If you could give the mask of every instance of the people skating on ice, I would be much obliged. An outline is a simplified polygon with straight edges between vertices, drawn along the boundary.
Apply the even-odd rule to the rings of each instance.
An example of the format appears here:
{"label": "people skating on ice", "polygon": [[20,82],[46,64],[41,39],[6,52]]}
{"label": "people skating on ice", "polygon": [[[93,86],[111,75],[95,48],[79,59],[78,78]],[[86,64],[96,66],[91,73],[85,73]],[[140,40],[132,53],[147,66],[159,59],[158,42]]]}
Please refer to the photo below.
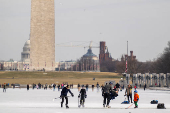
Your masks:
{"label": "people skating on ice", "polygon": [[139,96],[137,90],[135,90],[134,93],[134,101],[135,107],[133,108],[138,108],[138,104],[137,104],[139,100]]}
{"label": "people skating on ice", "polygon": [[132,86],[129,84],[126,89],[125,92],[126,97],[127,95],[128,101],[130,104],[129,96],[131,100],[131,103],[133,103],[132,100]]}
{"label": "people skating on ice", "polygon": [[[103,94],[104,96],[103,107],[107,107],[110,108],[109,104],[110,102],[111,96],[110,98],[110,93],[113,91],[112,86],[113,83],[111,82],[110,81],[108,85],[106,82],[106,85],[104,87]],[[106,100],[107,98],[107,102],[106,104]]]}
{"label": "people skating on ice", "polygon": [[68,85],[62,89],[61,94],[60,96],[62,100],[61,105],[61,107],[63,107],[64,97],[66,101],[66,105],[65,103],[67,109],[68,107],[69,109],[68,102],[68,98],[67,93],[69,92],[73,98],[74,95],[69,88],[69,85]]}
{"label": "people skating on ice", "polygon": [[80,90],[80,94],[79,92],[78,98],[80,98],[80,105],[77,107],[82,107],[80,106],[84,107],[85,99],[86,97],[87,99],[86,91],[84,85],[82,85],[82,89]]}

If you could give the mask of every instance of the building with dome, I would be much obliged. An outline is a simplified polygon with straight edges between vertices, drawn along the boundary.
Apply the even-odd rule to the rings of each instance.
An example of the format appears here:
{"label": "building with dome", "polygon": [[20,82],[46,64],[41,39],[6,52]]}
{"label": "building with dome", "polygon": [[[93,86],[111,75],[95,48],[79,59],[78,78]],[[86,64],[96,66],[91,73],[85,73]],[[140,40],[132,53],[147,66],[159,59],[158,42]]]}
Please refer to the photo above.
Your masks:
{"label": "building with dome", "polygon": [[23,48],[23,52],[21,54],[21,61],[24,62],[30,62],[30,39],[26,41],[24,47]]}
{"label": "building with dome", "polygon": [[100,65],[99,60],[97,56],[98,55],[93,54],[91,47],[90,46],[86,54],[84,54],[81,58],[76,64],[74,67],[76,71],[93,71],[97,72],[100,71]]}
{"label": "building with dome", "polygon": [[23,48],[23,52],[21,52],[21,60],[19,61],[15,61],[12,59],[11,59],[7,61],[2,61],[0,62],[1,64],[1,70],[21,70],[19,71],[24,70],[29,70],[30,64],[30,39],[28,39],[25,43]]}

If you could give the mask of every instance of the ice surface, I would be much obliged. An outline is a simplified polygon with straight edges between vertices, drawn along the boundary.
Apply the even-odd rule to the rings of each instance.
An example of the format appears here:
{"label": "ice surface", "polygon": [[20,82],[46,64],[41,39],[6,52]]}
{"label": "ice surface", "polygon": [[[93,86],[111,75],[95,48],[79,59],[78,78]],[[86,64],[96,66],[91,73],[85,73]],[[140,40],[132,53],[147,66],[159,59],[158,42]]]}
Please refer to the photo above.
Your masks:
{"label": "ice surface", "polygon": [[[111,109],[103,108],[102,103],[103,105],[103,98],[101,94],[101,90],[99,93],[96,89],[92,92],[92,88],[87,92],[87,96],[85,104],[85,108],[78,108],[78,94],[79,94],[77,89],[72,89],[70,90],[74,93],[74,97],[69,97],[69,109],[66,109],[65,106],[61,109],[60,106],[61,99],[55,99],[55,101],[53,101],[53,99],[60,96],[60,91],[54,91],[49,89],[47,90],[40,89],[36,89],[27,91],[26,88],[18,89],[12,89],[8,88],[6,93],[3,93],[2,89],[1,88],[0,95],[0,113],[89,113],[97,113],[95,112],[102,113],[106,112],[109,113],[113,112],[116,113],[144,113],[142,112],[149,113],[159,113],[163,112],[164,113],[170,113],[170,91],[150,90],[148,89],[144,91],[143,89],[138,89],[138,93],[140,97],[139,102],[138,101],[139,108],[138,109],[134,109],[134,105],[128,109],[124,109],[131,105],[129,104],[122,104],[120,103],[124,101],[124,89],[123,92],[119,91],[119,96],[115,99],[110,102]],[[158,100],[160,104],[161,103],[164,103],[166,108],[167,109],[155,109],[157,108],[157,104],[150,104],[151,99],[152,100]]]}

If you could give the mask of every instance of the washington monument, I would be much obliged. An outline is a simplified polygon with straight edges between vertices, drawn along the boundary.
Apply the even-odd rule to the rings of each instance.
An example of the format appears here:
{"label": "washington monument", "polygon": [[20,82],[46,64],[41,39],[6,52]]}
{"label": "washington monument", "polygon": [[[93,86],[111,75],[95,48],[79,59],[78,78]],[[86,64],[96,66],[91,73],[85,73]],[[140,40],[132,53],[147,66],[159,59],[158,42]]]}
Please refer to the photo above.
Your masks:
{"label": "washington monument", "polygon": [[30,51],[30,70],[42,70],[44,69],[48,71],[51,71],[55,69],[55,13],[54,0],[32,0],[31,3],[31,17],[30,36],[30,46],[31,44]]}

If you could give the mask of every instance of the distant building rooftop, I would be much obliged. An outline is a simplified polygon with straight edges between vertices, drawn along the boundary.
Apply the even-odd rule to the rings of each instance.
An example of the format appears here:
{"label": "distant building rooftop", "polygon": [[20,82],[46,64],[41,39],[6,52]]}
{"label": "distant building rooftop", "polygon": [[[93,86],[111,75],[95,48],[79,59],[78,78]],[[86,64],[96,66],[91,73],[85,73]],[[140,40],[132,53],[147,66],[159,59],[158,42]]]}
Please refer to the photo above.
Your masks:
{"label": "distant building rooftop", "polygon": [[82,56],[85,57],[98,57],[94,54],[93,54],[91,49],[88,49],[88,52],[84,55]]}

